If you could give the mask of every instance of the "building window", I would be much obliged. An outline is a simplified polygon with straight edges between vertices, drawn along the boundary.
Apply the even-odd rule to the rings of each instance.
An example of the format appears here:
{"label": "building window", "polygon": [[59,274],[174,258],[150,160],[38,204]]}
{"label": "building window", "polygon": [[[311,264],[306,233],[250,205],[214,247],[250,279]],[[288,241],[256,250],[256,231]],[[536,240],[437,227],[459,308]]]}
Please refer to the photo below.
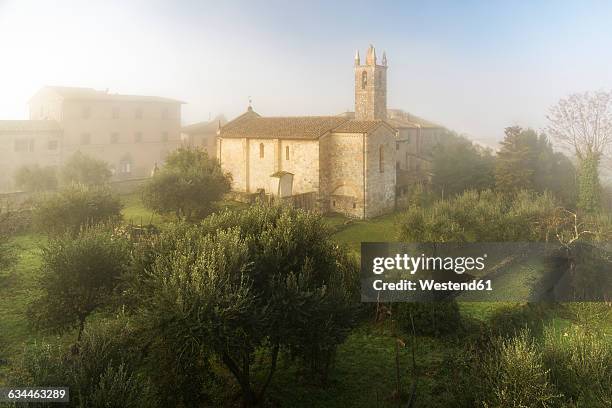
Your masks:
{"label": "building window", "polygon": [[142,142],[142,133],[140,132],[136,132],[134,136],[134,140],[137,144],[138,143]]}
{"label": "building window", "polygon": [[143,111],[142,108],[137,108],[135,111],[135,118],[138,119],[142,119],[143,115]]}
{"label": "building window", "polygon": [[130,174],[131,172],[131,161],[129,160],[122,160],[120,163],[120,173],[125,175],[126,174]]}
{"label": "building window", "polygon": [[82,133],[80,137],[80,144],[83,145],[89,145],[91,142],[91,135],[88,133]]}
{"label": "building window", "polygon": [[112,118],[115,119],[119,119],[120,115],[120,111],[118,107],[113,107],[112,110]]}
{"label": "building window", "polygon": [[168,132],[162,132],[161,137],[161,142],[165,143],[168,142],[169,138],[168,137]]}
{"label": "building window", "polygon": [[379,170],[381,173],[384,172],[384,147],[382,144],[379,148]]}
{"label": "building window", "polygon": [[289,146],[286,146],[285,149],[285,159],[288,160],[289,160],[290,157]]}
{"label": "building window", "polygon": [[356,204],[357,203],[353,202],[352,207],[354,209],[356,209]]}
{"label": "building window", "polygon": [[162,110],[161,115],[163,120],[164,119],[168,119],[169,115],[169,112],[167,107],[164,107]]}
{"label": "building window", "polygon": [[116,132],[112,133],[111,132],[110,143],[115,144],[119,142],[119,134]]}
{"label": "building window", "polygon": [[362,89],[365,89],[367,84],[367,73],[365,70],[362,72],[361,85]]}
{"label": "building window", "polygon": [[48,143],[47,148],[48,146],[48,150],[57,150],[59,145],[58,141],[56,140],[49,140]]}
{"label": "building window", "polygon": [[91,108],[88,106],[82,108],[81,117],[84,119],[89,119],[91,115]]}
{"label": "building window", "polygon": [[259,148],[259,156],[260,158],[264,158],[264,144],[262,143],[260,143]]}
{"label": "building window", "polygon": [[33,152],[34,150],[34,139],[16,139],[15,142],[14,147],[14,151],[17,152]]}

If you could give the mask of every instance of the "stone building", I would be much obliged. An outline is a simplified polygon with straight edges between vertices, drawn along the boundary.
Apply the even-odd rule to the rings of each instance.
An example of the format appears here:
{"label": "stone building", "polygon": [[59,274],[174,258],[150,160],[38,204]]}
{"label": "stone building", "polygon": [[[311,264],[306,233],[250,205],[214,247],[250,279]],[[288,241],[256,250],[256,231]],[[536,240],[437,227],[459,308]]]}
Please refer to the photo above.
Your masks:
{"label": "stone building", "polygon": [[0,121],[0,191],[13,190],[13,172],[23,165],[58,166],[77,151],[108,162],[116,179],[138,178],[149,176],[156,163],[161,164],[169,152],[180,145],[181,102],[173,99],[159,97],[115,94],[88,88],[56,87],[43,87],[29,101],[30,121]]}
{"label": "stone building", "polygon": [[196,147],[201,149],[207,153],[211,157],[216,157],[216,143],[217,133],[221,126],[225,125],[227,121],[223,115],[220,115],[215,118],[208,121],[196,123],[182,127],[181,132],[181,141],[183,146],[188,147]]}
{"label": "stone building", "polygon": [[434,140],[424,143],[423,129],[442,132],[442,128],[400,111],[387,111],[387,60],[384,54],[380,65],[373,46],[369,47],[363,66],[358,52],[354,60],[355,111],[333,116],[275,117],[262,117],[249,106],[248,111],[219,129],[217,141],[217,156],[223,168],[233,175],[233,189],[238,192],[249,193],[263,192],[271,195],[292,196],[304,194],[315,194],[322,212],[337,212],[359,218],[369,218],[393,211],[399,195],[403,194],[409,185],[419,180],[416,174],[422,172],[426,179],[427,148]]}

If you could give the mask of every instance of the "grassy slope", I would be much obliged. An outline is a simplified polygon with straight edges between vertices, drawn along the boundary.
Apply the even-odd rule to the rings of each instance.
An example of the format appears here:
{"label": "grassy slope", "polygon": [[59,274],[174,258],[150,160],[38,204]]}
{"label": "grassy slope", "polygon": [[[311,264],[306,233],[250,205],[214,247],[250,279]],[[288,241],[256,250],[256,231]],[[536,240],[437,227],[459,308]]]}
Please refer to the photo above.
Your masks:
{"label": "grassy slope", "polygon": [[[339,349],[335,367],[327,388],[305,383],[300,378],[293,365],[281,364],[270,389],[270,398],[282,406],[303,407],[323,406],[328,407],[360,407],[397,406],[389,397],[394,390],[395,372],[395,343],[387,328],[367,324],[355,331]],[[19,262],[12,272],[0,271],[0,360],[13,358],[22,348],[24,343],[42,340],[54,340],[38,333],[28,324],[25,314],[28,302],[36,294],[36,270],[40,262],[39,246],[44,242],[44,238],[37,235],[17,237],[15,241],[19,254]],[[452,399],[445,384],[452,382],[443,372],[442,362],[445,355],[460,346],[449,340],[417,337],[417,364],[423,376],[418,385],[418,407],[433,407],[450,406]],[[327,217],[330,226],[336,231],[333,236],[339,242],[347,244],[351,250],[358,252],[360,241],[394,241],[397,215],[390,215],[367,221],[352,221],[340,216]],[[165,221],[143,208],[137,195],[124,196],[124,218],[127,222],[162,223]],[[509,304],[465,302],[461,304],[462,313],[467,317],[485,321],[500,308]],[[403,389],[407,389],[412,378],[410,374],[410,347],[399,349]],[[570,323],[562,313],[550,321],[551,325],[563,331]],[[586,323],[610,329],[609,318]],[[0,364],[0,385],[4,368]],[[584,316],[590,315],[587,309]]]}

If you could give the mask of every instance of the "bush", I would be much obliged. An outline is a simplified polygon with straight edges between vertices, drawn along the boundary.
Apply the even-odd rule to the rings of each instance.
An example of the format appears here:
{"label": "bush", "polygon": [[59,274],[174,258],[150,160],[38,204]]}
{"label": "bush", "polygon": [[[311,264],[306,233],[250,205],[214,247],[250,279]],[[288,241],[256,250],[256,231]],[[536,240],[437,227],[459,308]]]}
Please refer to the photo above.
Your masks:
{"label": "bush", "polygon": [[58,184],[57,176],[55,167],[50,166],[44,167],[37,165],[31,166],[21,166],[15,173],[15,183],[17,187],[25,191],[34,192],[53,190],[57,188]]}
{"label": "bush", "polygon": [[127,241],[113,236],[101,227],[86,229],[74,240],[70,235],[51,240],[43,250],[39,283],[43,293],[30,307],[30,315],[39,326],[61,332],[74,327],[78,327],[80,336],[88,315],[106,303],[117,285],[120,277],[126,271],[129,260],[129,249]]}
{"label": "bush", "polygon": [[425,336],[438,336],[447,334],[456,333],[461,327],[461,317],[458,305],[456,301],[440,301],[436,302],[410,303],[406,302],[396,304],[394,314],[400,327],[407,333],[412,333],[414,324],[414,330],[416,335]]}
{"label": "bush", "polygon": [[60,234],[64,233],[77,234],[82,228],[106,222],[113,222],[120,219],[122,206],[119,198],[107,188],[101,187],[88,187],[80,185],[72,185],[54,194],[42,197],[36,202],[33,217],[33,222],[37,229],[48,234]]}
{"label": "bush", "polygon": [[608,339],[600,334],[590,333],[579,327],[572,327],[566,332],[562,334],[552,330],[545,331],[543,350],[544,361],[550,369],[552,381],[565,396],[577,406],[592,407],[612,407],[612,348]]}
{"label": "bush", "polygon": [[173,213],[180,219],[190,220],[203,218],[212,212],[214,202],[221,200],[224,194],[230,191],[231,177],[223,172],[217,160],[209,157],[204,151],[198,149],[182,148],[170,154],[164,167],[145,185],[143,193],[143,201],[146,207],[158,213],[166,214]]}
{"label": "bush", "polygon": [[9,377],[13,386],[28,386],[32,384],[39,386],[51,386],[64,385],[70,387],[70,406],[99,408],[116,407],[133,407],[156,406],[148,379],[139,374],[137,368],[141,361],[140,343],[132,325],[122,317],[87,327],[78,346],[69,347],[44,344],[35,344],[26,347],[21,357],[12,369]]}
{"label": "bush", "polygon": [[110,181],[112,173],[107,162],[105,162],[86,155],[80,152],[77,152],[67,160],[61,170],[61,177],[63,184],[68,185],[72,184],[95,185],[104,185]]}
{"label": "bush", "polygon": [[470,191],[447,200],[439,200],[429,207],[424,208],[412,207],[404,213],[400,229],[400,238],[406,242],[502,242],[545,241],[550,230],[550,223],[556,208],[556,201],[549,194],[539,195],[522,192],[512,201],[502,194],[489,191],[478,192]]}
{"label": "bush", "polygon": [[554,407],[559,400],[560,395],[556,391],[550,381],[550,371],[544,366],[541,353],[531,338],[529,332],[525,330],[519,333],[516,337],[509,339],[498,338],[493,341],[491,348],[482,360],[482,364],[479,368],[484,387],[482,389],[487,394],[482,399],[482,406],[489,408],[528,407]]}

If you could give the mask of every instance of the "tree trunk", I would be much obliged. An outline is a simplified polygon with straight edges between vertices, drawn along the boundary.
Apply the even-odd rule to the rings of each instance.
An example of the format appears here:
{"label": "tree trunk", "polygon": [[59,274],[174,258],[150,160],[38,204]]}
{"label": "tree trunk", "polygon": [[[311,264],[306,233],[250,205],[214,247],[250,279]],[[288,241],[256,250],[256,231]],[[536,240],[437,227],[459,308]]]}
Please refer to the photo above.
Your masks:
{"label": "tree trunk", "polygon": [[240,385],[243,396],[244,406],[250,407],[256,405],[258,401],[256,395],[251,386],[248,374],[245,376],[238,366],[227,353],[222,353],[222,359],[223,363],[227,366],[230,371],[234,376]]}

